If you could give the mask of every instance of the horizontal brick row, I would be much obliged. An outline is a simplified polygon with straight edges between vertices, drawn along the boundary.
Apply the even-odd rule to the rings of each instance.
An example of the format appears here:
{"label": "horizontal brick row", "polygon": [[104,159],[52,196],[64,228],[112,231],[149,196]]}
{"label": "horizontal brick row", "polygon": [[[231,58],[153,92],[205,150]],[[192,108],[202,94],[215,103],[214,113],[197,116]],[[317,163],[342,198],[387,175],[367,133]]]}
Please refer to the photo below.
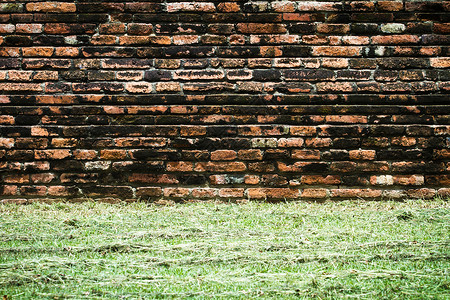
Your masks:
{"label": "horizontal brick row", "polygon": [[[255,105],[256,109],[266,109],[266,106],[277,105],[306,105],[313,104],[317,105],[330,104],[334,105],[338,104],[357,105],[361,105],[365,104],[374,105],[444,105],[448,104],[448,94],[434,94],[412,95],[398,94],[394,95],[366,94],[347,94],[343,95],[339,94],[315,95],[314,94],[290,95],[262,95],[242,94],[234,95],[229,93],[225,94],[189,95],[163,94],[129,95],[97,95],[93,94],[87,95],[40,95],[36,96],[22,95],[0,95],[0,103],[7,105],[26,105],[22,111],[25,113],[31,111],[31,115],[34,110],[27,106],[34,105],[73,105],[77,104],[90,105],[106,104],[113,111],[117,105],[131,105],[135,104],[141,106],[146,105],[173,105],[177,104],[186,105]],[[144,108],[136,111],[146,112]],[[433,106],[425,109],[432,111]],[[421,111],[414,108],[410,111]],[[360,107],[354,109],[367,109]]]}
{"label": "horizontal brick row", "polygon": [[[126,60],[118,60],[118,66],[114,66],[113,60],[99,61],[91,58],[113,57],[142,59],[141,65],[137,64],[135,69],[152,67],[152,58],[167,59],[175,59],[179,58],[192,59],[210,58],[211,66],[215,67],[221,64],[242,64],[247,58],[249,67],[271,67],[273,63],[269,60],[250,58],[275,58],[279,57],[300,58],[315,58],[326,57],[347,59],[357,66],[359,61],[368,63],[358,68],[377,68],[372,58],[383,57],[408,57],[401,62],[414,64],[410,67],[422,68],[431,65],[426,57],[443,56],[447,58],[431,60],[433,64],[431,67],[443,68],[449,56],[449,36],[423,35],[419,44],[401,44],[397,46],[395,41],[378,45],[358,45],[356,40],[349,44],[318,39],[305,40],[305,44],[290,44],[278,43],[271,38],[265,39],[258,38],[262,44],[220,46],[222,45],[194,45],[190,44],[176,45],[161,45],[157,46],[147,43],[134,46],[93,46],[82,44],[78,47],[68,46],[63,41],[59,42],[51,39],[46,39],[34,46],[29,43],[22,43],[13,39],[9,43],[7,39],[0,51],[0,57],[15,57],[24,56],[24,67],[28,68],[35,65],[63,69],[73,67],[94,68],[100,68],[102,63],[107,68],[127,68]],[[203,68],[206,62],[193,63],[188,60],[186,65],[192,68]],[[12,68],[17,67],[20,62],[16,59],[4,60],[1,64],[10,63]],[[310,68],[318,68],[316,59],[305,59],[304,63],[309,63]],[[72,66],[71,60],[59,57],[79,58],[88,58],[87,62],[77,59]],[[386,59],[386,63],[382,65],[395,63],[395,59]],[[169,68],[180,64],[175,61],[170,63]],[[135,61],[128,60],[128,68],[132,68],[129,64]],[[166,68],[164,64],[156,67]],[[227,61],[227,59],[237,59],[233,61]],[[35,60],[31,57],[41,57]],[[109,67],[108,62],[113,64]]]}
{"label": "horizontal brick row", "polygon": [[[409,105],[399,105],[392,96],[388,97],[391,103],[381,103],[384,97],[374,98],[380,100],[377,105],[348,105],[338,102],[339,105],[329,104],[323,104],[312,106],[302,104],[303,97],[296,98],[300,104],[290,103],[279,105],[269,99],[247,96],[240,96],[251,104],[267,104],[258,106],[254,105],[216,105],[209,104],[208,97],[201,97],[196,105],[178,104],[168,104],[176,101],[165,102],[168,105],[125,105],[103,105],[96,101],[87,105],[88,100],[94,96],[68,95],[45,95],[36,97],[24,97],[20,96],[8,97],[3,97],[3,103],[15,103],[22,104],[26,101],[33,104],[26,107],[7,105],[0,106],[0,115],[12,115],[3,118],[17,120],[18,124],[38,124],[43,115],[57,118],[61,115],[84,116],[95,115],[106,120],[110,120],[115,117],[120,118],[124,115],[136,117],[142,115],[150,117],[167,114],[180,115],[205,115],[216,114],[242,116],[250,116],[262,123],[272,123],[274,118],[281,118],[285,115],[291,116],[300,114],[305,115],[321,115],[310,121],[318,124],[324,122],[352,123],[356,122],[363,123],[414,123],[419,121],[431,124],[436,120],[436,115],[445,115],[448,111],[448,107],[441,103],[445,96],[435,97],[430,97],[430,102],[434,101],[434,106],[420,105],[413,105],[413,99],[418,100],[414,97],[410,99]],[[237,97],[223,97],[219,96],[210,98],[223,100],[232,99]],[[360,117],[353,120],[352,115]],[[283,96],[279,101],[286,100]],[[113,97],[107,100],[112,102]],[[180,102],[187,99],[183,97]],[[84,103],[79,105],[73,105],[77,103]],[[159,98],[151,98],[155,101]],[[125,99],[121,97],[117,99]]]}
{"label": "horizontal brick row", "polygon": [[345,3],[337,1],[275,1],[271,2],[263,1],[257,2],[235,1],[226,2],[220,1],[177,2],[175,1],[147,1],[122,3],[122,1],[113,1],[105,3],[101,1],[92,1],[76,3],[72,3],[67,1],[19,1],[12,3],[1,4],[0,11],[8,13],[22,12],[39,13],[37,12],[54,13],[60,13],[107,12],[111,13],[124,12],[138,13],[139,12],[167,12],[171,13],[188,12],[198,13],[215,12],[235,13],[242,12],[250,13],[257,12],[278,12],[333,11],[337,12],[342,11],[378,11],[393,12],[400,11],[425,12],[450,11],[450,1],[444,1],[373,1],[369,2],[365,1],[345,1]]}
{"label": "horizontal brick row", "polygon": [[[180,93],[187,94],[208,93],[212,92],[217,93],[270,93],[277,92],[285,94],[312,93],[325,94],[334,93],[338,94],[355,93],[365,94],[368,93],[390,93],[394,94],[403,93],[411,94],[428,93],[448,93],[450,90],[450,82],[435,83],[431,81],[427,83],[423,81],[417,84],[401,82],[385,83],[380,84],[376,82],[369,81],[364,83],[346,82],[328,83],[330,82],[321,82],[314,85],[310,84],[263,84],[238,82],[234,84],[230,83],[217,82],[205,83],[187,83],[182,85],[179,83],[173,82],[152,84],[145,81],[133,82],[125,84],[117,82],[109,82],[107,83],[99,82],[64,84],[60,83],[48,83],[44,84],[32,83],[2,83],[0,80],[0,90],[16,94],[33,92],[36,93],[46,93],[50,94],[55,93],[99,93],[97,94],[110,93],[120,94],[124,93],[135,94]],[[58,79],[50,77],[47,81],[57,81]],[[39,78],[38,80],[42,81],[47,79]],[[47,74],[42,77],[48,78]],[[315,79],[315,81],[320,81],[320,79]]]}
{"label": "horizontal brick row", "polygon": [[[135,189],[128,186],[114,186],[108,185],[91,188],[83,188],[72,186],[24,185],[20,189],[12,184],[4,187],[7,192],[0,203],[31,203],[35,201],[53,201],[58,198],[70,197],[71,201],[86,201],[86,197],[98,199],[97,201],[105,201],[114,203],[122,200],[131,201],[138,199],[149,199],[156,201],[162,198],[166,200],[185,201],[211,200],[244,201],[248,200],[269,201],[304,200],[316,200],[331,199],[335,200],[358,199],[387,199],[391,200],[406,199],[427,199],[435,197],[447,197],[450,192],[448,188],[435,189],[431,188],[387,189],[382,190],[378,189],[362,188],[357,189],[351,188],[338,188],[334,189],[314,188],[297,189],[293,188],[225,188],[220,189],[208,188],[180,188],[170,187],[164,188],[157,186],[142,187]],[[10,198],[19,192],[23,196]]]}

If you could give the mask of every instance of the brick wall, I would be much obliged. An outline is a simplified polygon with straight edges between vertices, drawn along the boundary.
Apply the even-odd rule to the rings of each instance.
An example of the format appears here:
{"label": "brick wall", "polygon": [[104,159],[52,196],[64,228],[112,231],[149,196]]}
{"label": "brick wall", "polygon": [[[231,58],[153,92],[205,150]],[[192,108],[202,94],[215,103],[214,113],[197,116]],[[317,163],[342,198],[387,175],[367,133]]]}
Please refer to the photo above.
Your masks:
{"label": "brick wall", "polygon": [[449,57],[450,1],[204,1],[192,2],[154,1],[71,1],[1,0],[0,8],[0,198],[6,201],[65,198],[80,199],[92,198],[157,200],[162,198],[183,200],[216,198],[225,200],[344,199],[350,198],[391,199],[446,196],[450,194]]}

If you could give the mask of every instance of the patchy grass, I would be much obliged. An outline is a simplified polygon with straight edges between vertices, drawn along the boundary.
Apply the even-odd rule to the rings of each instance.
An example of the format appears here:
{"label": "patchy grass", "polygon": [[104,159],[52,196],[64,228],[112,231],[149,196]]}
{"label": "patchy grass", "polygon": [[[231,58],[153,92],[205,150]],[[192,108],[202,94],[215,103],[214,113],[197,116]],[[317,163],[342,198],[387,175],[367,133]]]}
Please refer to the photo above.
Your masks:
{"label": "patchy grass", "polygon": [[82,299],[225,298],[267,298],[306,299],[315,298],[402,299],[450,299],[450,202],[441,200],[428,201],[388,202],[330,202],[318,204],[301,202],[278,204],[251,203],[243,205],[208,203],[187,204],[161,207],[143,203],[116,205],[95,203],[69,204],[0,205],[0,295],[8,295],[8,299],[60,299],[73,298]]}

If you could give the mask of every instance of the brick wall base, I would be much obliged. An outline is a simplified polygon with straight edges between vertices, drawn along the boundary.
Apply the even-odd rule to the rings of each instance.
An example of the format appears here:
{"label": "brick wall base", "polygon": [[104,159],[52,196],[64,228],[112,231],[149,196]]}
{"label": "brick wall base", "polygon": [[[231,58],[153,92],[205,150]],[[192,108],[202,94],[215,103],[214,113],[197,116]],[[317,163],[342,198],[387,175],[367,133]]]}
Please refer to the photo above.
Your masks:
{"label": "brick wall base", "polygon": [[0,200],[17,202],[50,199],[168,200],[219,199],[227,200],[364,199],[391,199],[445,197],[450,196],[450,113],[449,99],[450,83],[450,1],[200,1],[196,2],[150,1],[60,1],[18,0],[0,2]]}

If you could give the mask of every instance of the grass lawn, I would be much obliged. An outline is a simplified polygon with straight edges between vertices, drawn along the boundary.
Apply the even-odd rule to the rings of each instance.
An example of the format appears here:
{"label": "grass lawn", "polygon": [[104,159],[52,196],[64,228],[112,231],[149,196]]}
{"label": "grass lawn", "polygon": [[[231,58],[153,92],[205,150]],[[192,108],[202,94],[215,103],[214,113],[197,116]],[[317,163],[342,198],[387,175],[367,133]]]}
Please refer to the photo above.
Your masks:
{"label": "grass lawn", "polygon": [[352,201],[317,203],[296,202],[272,204],[264,203],[235,204],[201,203],[159,206],[142,203],[113,205],[90,202],[78,204],[60,203],[50,204],[36,203],[29,205],[0,205],[0,295],[7,295],[6,299],[122,299],[187,298],[199,299],[222,298],[328,299],[341,298],[370,299],[450,299],[450,202],[443,200],[427,201],[385,202],[358,202]]}

